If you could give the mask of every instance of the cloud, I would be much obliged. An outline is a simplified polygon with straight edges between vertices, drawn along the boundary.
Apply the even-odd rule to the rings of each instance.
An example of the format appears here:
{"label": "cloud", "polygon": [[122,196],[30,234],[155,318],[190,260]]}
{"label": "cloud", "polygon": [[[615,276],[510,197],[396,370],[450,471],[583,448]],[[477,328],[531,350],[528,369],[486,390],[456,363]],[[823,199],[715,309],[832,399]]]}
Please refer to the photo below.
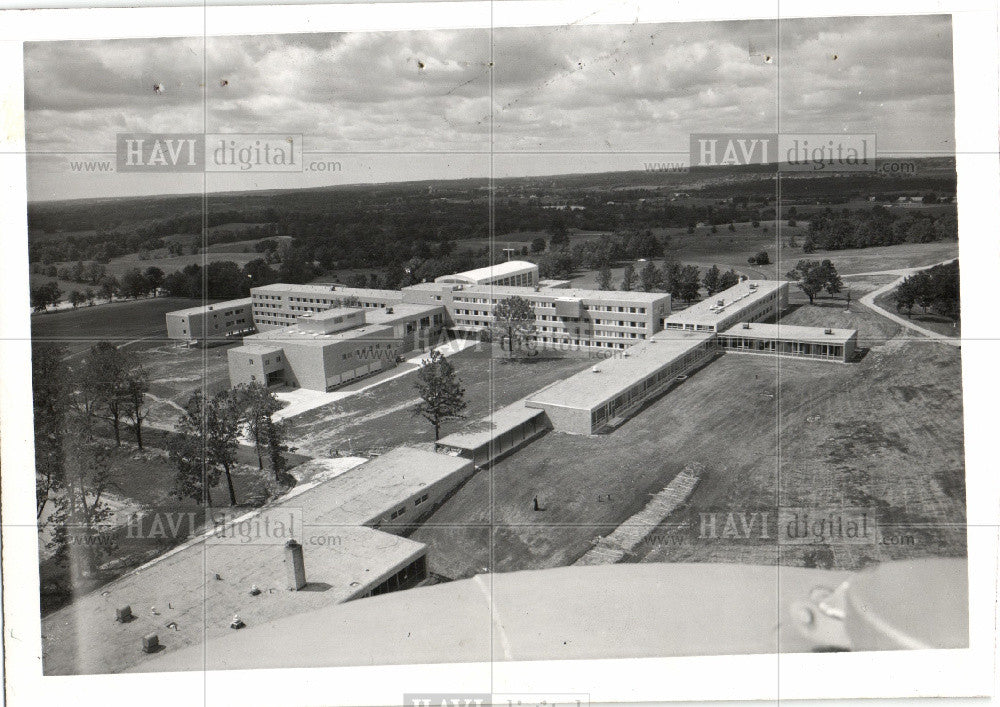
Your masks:
{"label": "cloud", "polygon": [[948,16],[920,16],[626,25],[359,33],[41,43],[25,45],[28,150],[59,151],[113,149],[116,132],[180,131],[303,133],[307,149],[333,151],[485,151],[494,150],[685,151],[690,132],[761,131],[877,132],[880,145],[910,150],[950,149],[954,134],[951,24]]}

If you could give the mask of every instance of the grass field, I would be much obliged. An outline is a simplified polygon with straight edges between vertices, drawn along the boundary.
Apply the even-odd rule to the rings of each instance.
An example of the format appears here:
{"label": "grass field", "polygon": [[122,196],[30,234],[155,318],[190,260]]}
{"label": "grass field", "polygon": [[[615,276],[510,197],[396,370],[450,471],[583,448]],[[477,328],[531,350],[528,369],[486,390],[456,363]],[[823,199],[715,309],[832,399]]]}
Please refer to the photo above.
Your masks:
{"label": "grass field", "polygon": [[149,374],[150,388],[148,395],[151,401],[149,417],[150,423],[157,426],[172,426],[180,414],[187,401],[197,390],[209,396],[229,387],[227,351],[240,343],[203,348],[188,348],[177,342],[166,340],[155,340],[141,343],[133,347],[141,357],[142,362]]}
{"label": "grass field", "polygon": [[97,342],[103,340],[119,343],[148,339],[166,339],[165,313],[184,308],[202,304],[203,300],[163,297],[98,305],[31,315],[32,340],[53,340],[66,344],[71,354],[78,354]]}
{"label": "grass field", "polygon": [[[428,423],[410,412],[419,399],[414,388],[415,375],[408,375],[387,382],[370,390],[292,418],[289,422],[291,443],[301,453],[327,457],[334,449],[343,452],[390,448],[397,445],[433,441],[433,430]],[[563,358],[533,359],[527,362],[508,362],[504,359],[492,359],[489,352],[470,349],[450,357],[466,390],[467,418],[472,420],[483,417],[493,409],[509,404],[550,383],[564,378],[593,364],[585,358]],[[443,426],[442,435],[448,434],[463,425],[463,421],[453,421]]]}
{"label": "grass field", "polygon": [[[675,238],[676,247],[670,254],[681,263],[697,265],[703,272],[715,264],[722,270],[733,268],[737,273],[760,279],[784,279],[787,273],[800,259],[819,260],[830,259],[842,275],[927,266],[958,256],[958,242],[915,244],[837,251],[817,251],[811,254],[804,254],[801,248],[778,248],[772,232],[770,239],[748,238],[742,241],[735,236],[724,235],[722,229],[718,236],[706,236],[706,243],[690,242],[693,237]],[[574,287],[597,288],[598,271],[581,271],[572,280]],[[768,265],[749,265],[746,258],[760,250],[767,251],[772,262]],[[614,286],[619,288],[625,265],[612,269]],[[654,258],[656,266],[662,265],[662,258]],[[800,226],[799,241],[805,232]],[[783,233],[782,240],[787,240],[787,234]]]}
{"label": "grass field", "polygon": [[[858,327],[873,348],[854,365],[725,354],[609,435],[581,437],[552,432],[474,477],[411,536],[432,546],[431,570],[450,577],[466,576],[485,567],[506,571],[567,565],[583,555],[597,536],[606,534],[638,511],[686,465],[703,469],[703,479],[681,515],[686,518],[703,510],[732,510],[789,505],[816,507],[866,506],[903,525],[886,531],[915,536],[915,544],[791,549],[779,556],[775,544],[692,540],[691,531],[666,525],[652,530],[657,544],[640,546],[638,561],[715,561],[827,565],[847,569],[890,557],[965,554],[965,532],[942,523],[964,523],[964,478],[960,360],[957,350],[936,343],[894,339],[895,327],[861,306],[851,313],[806,304],[794,308],[784,321],[801,325],[821,321]],[[532,510],[535,497],[545,511]]]}

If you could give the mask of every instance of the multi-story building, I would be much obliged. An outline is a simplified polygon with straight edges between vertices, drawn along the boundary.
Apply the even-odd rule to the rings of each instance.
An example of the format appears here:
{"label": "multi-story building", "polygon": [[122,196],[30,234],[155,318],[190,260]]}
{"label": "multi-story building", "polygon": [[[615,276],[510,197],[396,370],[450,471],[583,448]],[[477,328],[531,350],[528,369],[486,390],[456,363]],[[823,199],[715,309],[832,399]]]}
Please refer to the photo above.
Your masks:
{"label": "multi-story building", "polygon": [[503,299],[514,296],[522,297],[530,302],[534,311],[534,339],[541,348],[582,349],[624,349],[647,338],[661,329],[661,321],[670,311],[670,294],[660,293],[606,291],[559,288],[532,288],[492,285],[465,285],[434,282],[404,288],[402,294],[404,302],[440,304],[446,308],[450,317],[449,325],[454,331],[473,336],[490,329],[493,323],[493,308]]}
{"label": "multi-story building", "polygon": [[663,329],[722,332],[739,322],[759,322],[775,317],[787,308],[789,283],[785,281],[757,280],[745,280],[730,288],[669,316],[663,319]]}
{"label": "multi-story building", "polygon": [[168,338],[176,340],[204,343],[223,343],[234,337],[254,331],[254,323],[251,306],[252,300],[247,298],[193,307],[167,313],[165,317]]}
{"label": "multi-story building", "polygon": [[436,278],[434,282],[459,284],[480,285],[504,285],[524,287],[532,287],[538,283],[538,266],[533,263],[522,261],[509,261],[494,265],[454,274],[446,275]]}
{"label": "multi-story building", "polygon": [[402,301],[400,291],[363,288],[355,288],[336,285],[300,285],[276,283],[251,289],[253,319],[259,331],[292,326],[301,315],[318,313],[336,307],[353,306],[369,309],[380,309]]}
{"label": "multi-story building", "polygon": [[430,345],[443,327],[445,315],[443,307],[430,305],[397,304],[381,309],[339,307],[320,312],[300,315],[293,326],[273,328],[244,338],[243,345],[228,351],[230,381],[233,386],[258,382],[270,386],[283,385],[326,391],[396,366],[398,356],[419,347]]}

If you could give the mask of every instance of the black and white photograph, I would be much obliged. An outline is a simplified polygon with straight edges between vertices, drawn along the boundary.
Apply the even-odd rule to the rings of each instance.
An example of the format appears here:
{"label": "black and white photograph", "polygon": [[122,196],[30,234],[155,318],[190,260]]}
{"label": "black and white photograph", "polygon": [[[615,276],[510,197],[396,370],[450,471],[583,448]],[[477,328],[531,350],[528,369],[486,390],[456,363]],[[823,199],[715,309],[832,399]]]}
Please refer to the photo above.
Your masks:
{"label": "black and white photograph", "polygon": [[[975,631],[995,642],[995,616],[969,613],[974,593],[995,613],[996,544],[976,566],[970,546],[997,542],[995,480],[973,492],[973,473],[995,477],[996,464],[969,451],[996,426],[987,405],[994,386],[967,357],[996,360],[988,329],[999,236],[977,213],[996,211],[996,200],[968,206],[980,168],[997,178],[997,145],[965,158],[957,105],[961,45],[958,12],[825,13],[647,21],[547,21],[527,10],[508,24],[399,26],[387,24],[334,31],[319,23],[235,33],[193,25],[189,33],[111,30],[20,42],[23,76],[22,229],[3,272],[20,272],[16,327],[5,311],[3,376],[24,381],[23,406],[4,392],[4,611],[34,629],[38,680],[168,674],[268,681],[284,669],[370,668],[367,682],[402,666],[556,665],[644,659],[763,660],[755,672],[816,660],[815,697],[866,693],[839,664],[857,653],[921,677],[906,661],[983,649]],[[579,678],[556,693],[493,677],[481,690],[404,688],[394,705],[595,704],[609,694]],[[204,704],[308,704],[274,684],[258,703],[206,692]],[[144,702],[142,682],[121,682],[103,704]],[[18,605],[12,608],[8,546],[19,551]],[[330,683],[323,704],[359,704]],[[663,682],[656,700],[693,699]],[[984,95],[985,117],[996,116],[997,95]],[[901,682],[899,696],[930,696]]]}

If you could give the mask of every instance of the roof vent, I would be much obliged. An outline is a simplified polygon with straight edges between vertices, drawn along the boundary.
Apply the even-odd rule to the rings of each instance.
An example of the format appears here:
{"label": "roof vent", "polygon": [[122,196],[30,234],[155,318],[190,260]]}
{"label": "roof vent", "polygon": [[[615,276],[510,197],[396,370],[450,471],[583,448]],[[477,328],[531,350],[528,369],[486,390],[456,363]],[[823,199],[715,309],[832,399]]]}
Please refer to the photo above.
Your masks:
{"label": "roof vent", "polygon": [[748,322],[744,323],[743,324],[743,329],[745,329],[749,330],[751,327],[750,323]]}
{"label": "roof vent", "polygon": [[824,330],[824,334],[828,335],[832,335],[833,334],[833,330],[831,328],[827,328]]}
{"label": "roof vent", "polygon": [[386,314],[393,314],[394,312],[394,311],[393,307],[387,307],[386,310]]}

